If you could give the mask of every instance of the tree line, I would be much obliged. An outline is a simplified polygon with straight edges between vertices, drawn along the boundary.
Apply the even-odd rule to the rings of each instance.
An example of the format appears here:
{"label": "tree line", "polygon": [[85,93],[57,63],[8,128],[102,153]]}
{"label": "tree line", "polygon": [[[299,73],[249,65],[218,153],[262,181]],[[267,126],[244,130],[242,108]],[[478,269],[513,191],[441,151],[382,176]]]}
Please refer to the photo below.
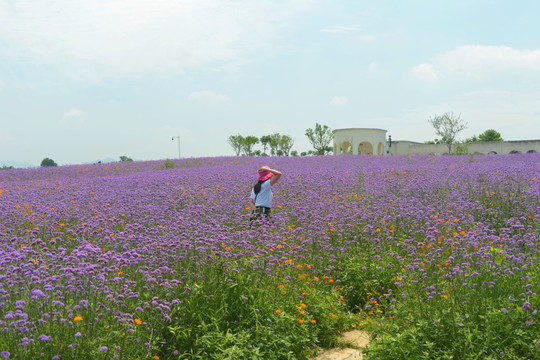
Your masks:
{"label": "tree line", "polygon": [[[246,156],[298,156],[298,152],[292,149],[295,140],[289,135],[284,135],[277,133],[269,135],[264,135],[259,138],[253,135],[243,136],[239,134],[229,136],[227,141],[234,151],[237,156],[243,155]],[[305,135],[313,146],[313,150],[306,152],[302,152],[300,156],[311,155],[324,155],[332,152],[332,147],[329,145],[332,141],[334,137],[333,131],[326,125],[321,125],[317,123],[314,129],[306,129]],[[257,144],[261,145],[263,149],[254,149]]]}

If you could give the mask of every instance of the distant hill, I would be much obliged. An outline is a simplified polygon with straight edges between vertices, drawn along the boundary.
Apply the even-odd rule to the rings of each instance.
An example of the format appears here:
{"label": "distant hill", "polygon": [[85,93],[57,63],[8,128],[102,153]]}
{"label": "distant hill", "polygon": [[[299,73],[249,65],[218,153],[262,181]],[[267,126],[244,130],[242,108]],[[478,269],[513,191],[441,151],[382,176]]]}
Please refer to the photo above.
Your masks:
{"label": "distant hill", "polygon": [[15,168],[24,168],[35,167],[36,165],[30,163],[17,161],[7,160],[0,160],[0,168],[5,165],[6,166],[11,166]]}

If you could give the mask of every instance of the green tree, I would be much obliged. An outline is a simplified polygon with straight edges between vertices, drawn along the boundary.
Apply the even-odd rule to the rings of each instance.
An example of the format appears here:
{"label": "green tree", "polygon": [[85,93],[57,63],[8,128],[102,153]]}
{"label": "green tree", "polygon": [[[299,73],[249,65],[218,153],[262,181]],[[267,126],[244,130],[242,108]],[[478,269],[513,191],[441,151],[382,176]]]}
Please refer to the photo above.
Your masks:
{"label": "green tree", "polygon": [[441,140],[436,138],[437,139],[427,141],[424,143],[429,144],[440,144],[445,143]]}
{"label": "green tree", "polygon": [[131,158],[127,156],[120,156],[120,161],[123,162],[131,162],[133,161],[132,158]]}
{"label": "green tree", "polygon": [[455,143],[457,134],[466,128],[467,128],[467,123],[462,120],[460,115],[456,115],[451,112],[450,113],[446,113],[440,116],[436,115],[432,118],[428,120],[434,128],[437,135],[442,136],[442,142],[448,145],[449,152],[447,153],[451,154],[452,144]]}
{"label": "green tree", "polygon": [[328,149],[332,149],[329,145],[332,140],[334,139],[334,135],[331,129],[326,125],[321,125],[317,123],[314,129],[307,129],[305,134],[308,138],[314,148],[317,155],[325,155],[325,153],[329,152]]}
{"label": "green tree", "polygon": [[244,138],[240,134],[236,135],[231,135],[227,141],[231,146],[235,152],[237,157],[238,156],[239,156],[243,148]]}
{"label": "green tree", "polygon": [[247,136],[242,139],[241,144],[241,148],[244,154],[244,155],[251,156],[253,155],[253,149],[254,145],[258,143],[259,139],[257,137],[253,136]]}
{"label": "green tree", "polygon": [[279,155],[279,148],[281,139],[281,135],[279,133],[275,133],[271,135],[269,135],[270,139],[268,144],[270,148],[271,154],[272,156]]}
{"label": "green tree", "polygon": [[488,129],[490,130],[487,130],[483,133],[478,136],[479,141],[484,141],[482,142],[491,141],[503,141],[503,140],[500,133],[497,131],[493,129]]}
{"label": "green tree", "polygon": [[289,156],[289,153],[291,149],[294,144],[294,141],[292,137],[288,135],[282,135],[279,142],[279,149],[284,156]]}
{"label": "green tree", "polygon": [[478,142],[480,141],[478,137],[475,135],[472,136],[472,137],[465,139],[465,141],[463,142],[468,143]]}
{"label": "green tree", "polygon": [[56,167],[57,165],[57,163],[53,160],[49,158],[44,158],[41,163],[41,167]]}
{"label": "green tree", "polygon": [[266,150],[271,140],[271,136],[269,135],[265,135],[260,138],[260,142],[263,147],[263,153],[266,154]]}

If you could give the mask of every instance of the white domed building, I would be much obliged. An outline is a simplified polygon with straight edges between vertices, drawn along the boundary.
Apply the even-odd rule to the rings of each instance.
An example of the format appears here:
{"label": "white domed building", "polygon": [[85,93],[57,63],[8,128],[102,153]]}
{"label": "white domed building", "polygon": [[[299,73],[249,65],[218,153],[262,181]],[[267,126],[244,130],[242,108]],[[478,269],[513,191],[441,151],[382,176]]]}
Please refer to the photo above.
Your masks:
{"label": "white domed building", "polygon": [[346,129],[338,129],[334,130],[334,154],[375,155],[384,155],[389,153],[386,136],[387,130],[371,128],[350,128]]}

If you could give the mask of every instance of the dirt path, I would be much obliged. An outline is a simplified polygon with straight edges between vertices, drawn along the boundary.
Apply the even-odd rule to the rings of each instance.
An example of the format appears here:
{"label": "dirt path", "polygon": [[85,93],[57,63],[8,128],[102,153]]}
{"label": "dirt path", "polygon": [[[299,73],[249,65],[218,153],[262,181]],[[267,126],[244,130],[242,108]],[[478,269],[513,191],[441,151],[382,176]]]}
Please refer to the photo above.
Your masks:
{"label": "dirt path", "polygon": [[[361,350],[350,348],[337,348],[333,349],[328,349],[320,352],[313,360],[353,360],[357,359],[361,360],[363,357]],[[365,332],[358,330],[354,330],[345,333],[341,336],[340,340],[345,343],[350,344],[355,347],[366,347],[369,343],[369,335]]]}

